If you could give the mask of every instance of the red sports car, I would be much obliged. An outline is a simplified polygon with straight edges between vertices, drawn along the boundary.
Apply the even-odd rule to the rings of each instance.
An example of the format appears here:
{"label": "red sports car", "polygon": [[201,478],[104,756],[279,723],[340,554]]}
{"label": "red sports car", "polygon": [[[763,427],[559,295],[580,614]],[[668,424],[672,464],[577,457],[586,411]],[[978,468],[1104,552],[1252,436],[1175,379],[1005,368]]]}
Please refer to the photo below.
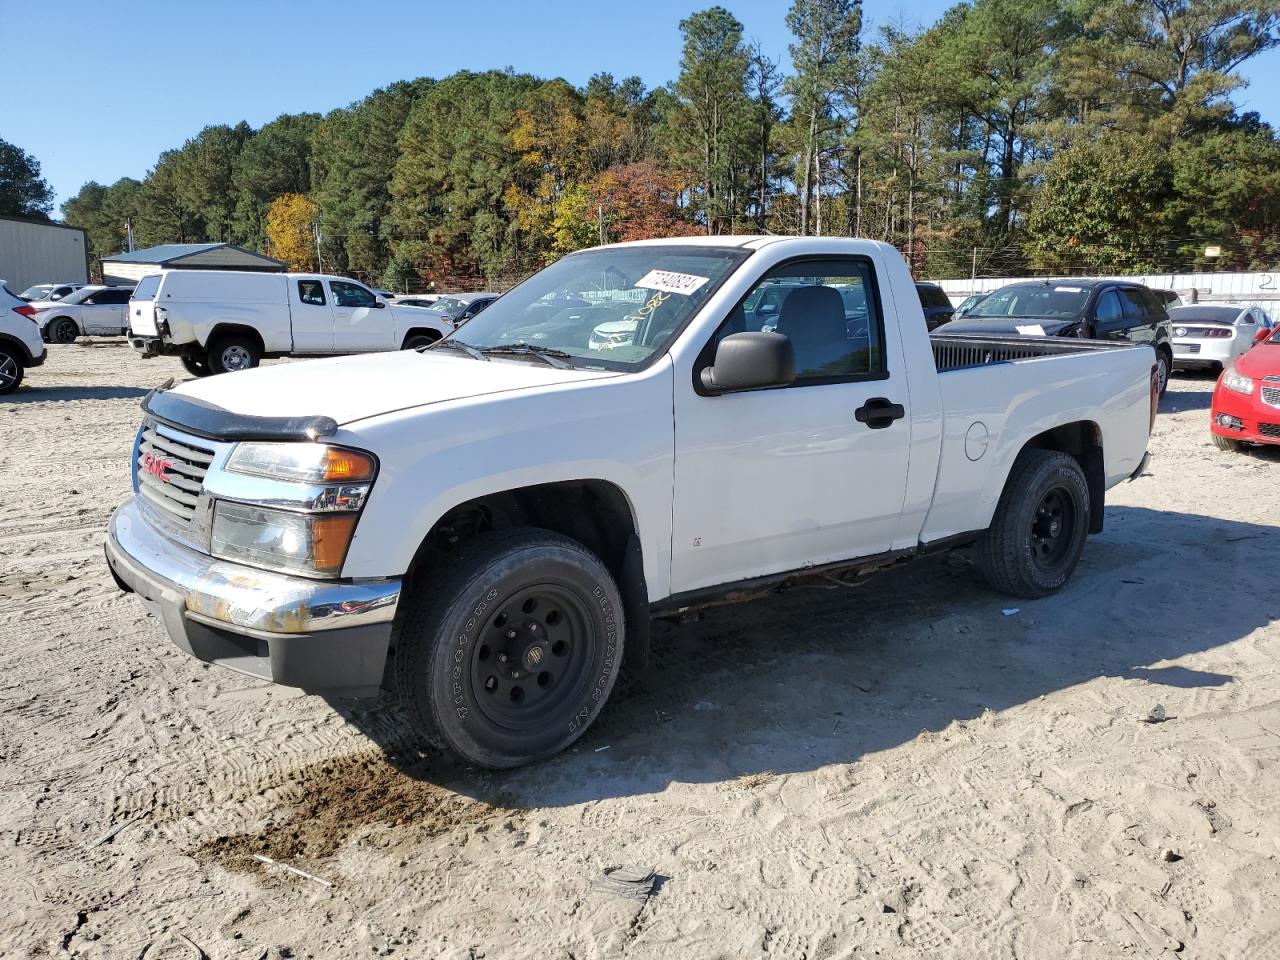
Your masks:
{"label": "red sports car", "polygon": [[1267,336],[1225,368],[1215,387],[1211,410],[1211,428],[1213,443],[1221,450],[1236,450],[1243,444],[1280,444],[1280,325]]}

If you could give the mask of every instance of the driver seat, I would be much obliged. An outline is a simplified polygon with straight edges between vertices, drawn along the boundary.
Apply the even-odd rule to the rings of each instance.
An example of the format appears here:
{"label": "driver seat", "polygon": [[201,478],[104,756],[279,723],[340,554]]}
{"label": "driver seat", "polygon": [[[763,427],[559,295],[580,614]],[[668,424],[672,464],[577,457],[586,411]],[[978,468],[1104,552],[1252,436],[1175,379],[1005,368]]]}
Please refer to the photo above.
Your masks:
{"label": "driver seat", "polygon": [[796,288],[787,295],[780,310],[776,331],[790,337],[795,351],[797,377],[835,375],[843,371],[834,368],[851,353],[842,298],[837,290],[829,286],[814,285]]}

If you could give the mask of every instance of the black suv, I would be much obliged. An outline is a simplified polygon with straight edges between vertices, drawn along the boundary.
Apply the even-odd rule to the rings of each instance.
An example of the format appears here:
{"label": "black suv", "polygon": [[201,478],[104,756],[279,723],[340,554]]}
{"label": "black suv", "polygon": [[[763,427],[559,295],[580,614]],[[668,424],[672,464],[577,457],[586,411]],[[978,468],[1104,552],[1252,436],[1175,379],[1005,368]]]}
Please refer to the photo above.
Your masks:
{"label": "black suv", "polygon": [[949,298],[943,289],[937,284],[925,282],[917,282],[915,286],[925,315],[927,329],[931,331],[953,318],[953,307]]}
{"label": "black suv", "polygon": [[1161,394],[1165,391],[1173,357],[1171,324],[1162,299],[1147,287],[1135,283],[1111,280],[1073,279],[1019,282],[998,288],[967,310],[963,317],[939,327],[937,332],[949,334],[1008,334],[1042,336],[1068,336],[1104,340],[1123,340],[1151,345],[1156,351]]}

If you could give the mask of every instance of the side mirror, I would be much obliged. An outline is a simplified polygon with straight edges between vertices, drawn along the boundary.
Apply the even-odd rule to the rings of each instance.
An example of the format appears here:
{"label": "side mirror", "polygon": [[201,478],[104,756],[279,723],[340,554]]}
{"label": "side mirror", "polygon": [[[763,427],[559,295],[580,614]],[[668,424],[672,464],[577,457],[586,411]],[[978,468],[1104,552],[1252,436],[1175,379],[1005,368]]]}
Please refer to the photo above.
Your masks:
{"label": "side mirror", "polygon": [[1271,331],[1264,327],[1260,327],[1255,334],[1253,338],[1253,343],[1255,344],[1260,343],[1266,339],[1271,332]]}
{"label": "side mirror", "polygon": [[795,381],[795,351],[789,336],[773,332],[745,332],[730,335],[720,342],[717,348],[713,366],[704,368],[700,374],[702,386],[712,392],[738,391],[785,385]]}
{"label": "side mirror", "polygon": [[386,307],[387,305],[383,300],[379,298],[375,298],[373,306],[375,308],[381,309]]}

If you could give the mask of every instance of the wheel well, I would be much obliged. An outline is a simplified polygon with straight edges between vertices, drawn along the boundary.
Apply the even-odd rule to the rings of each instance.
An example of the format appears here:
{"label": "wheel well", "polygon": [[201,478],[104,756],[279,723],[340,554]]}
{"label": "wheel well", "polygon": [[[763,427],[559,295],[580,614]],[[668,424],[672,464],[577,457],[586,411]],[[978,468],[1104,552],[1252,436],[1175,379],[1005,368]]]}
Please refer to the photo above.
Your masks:
{"label": "wheel well", "polygon": [[487,532],[518,527],[537,527],[562,534],[580,542],[597,554],[609,569],[622,593],[627,624],[625,663],[633,671],[642,668],[647,658],[649,627],[648,594],[643,569],[640,541],[630,503],[621,489],[607,481],[588,479],[535,485],[482,496],[453,507],[434,524],[420,546],[406,576],[406,592],[412,591],[430,570],[450,561],[448,557],[468,541]]}
{"label": "wheel well", "polygon": [[1090,500],[1090,516],[1089,533],[1094,534],[1102,532],[1104,515],[1105,476],[1101,430],[1096,423],[1089,421],[1078,421],[1053,428],[1033,437],[1024,445],[1023,449],[1043,449],[1066,453],[1078,461],[1084,473],[1088,487]]}
{"label": "wheel well", "polygon": [[260,354],[265,352],[265,346],[260,333],[252,327],[238,324],[220,323],[211,330],[206,340],[206,347],[219,338],[231,334],[239,334],[248,337],[257,347]]}
{"label": "wheel well", "polygon": [[437,330],[430,328],[412,328],[406,332],[402,345],[402,349],[413,336],[425,336],[433,343],[441,339],[443,335]]}
{"label": "wheel well", "polygon": [[31,365],[33,358],[31,352],[23,342],[17,338],[6,334],[0,333],[0,344],[16,351],[19,359],[25,367]]}

